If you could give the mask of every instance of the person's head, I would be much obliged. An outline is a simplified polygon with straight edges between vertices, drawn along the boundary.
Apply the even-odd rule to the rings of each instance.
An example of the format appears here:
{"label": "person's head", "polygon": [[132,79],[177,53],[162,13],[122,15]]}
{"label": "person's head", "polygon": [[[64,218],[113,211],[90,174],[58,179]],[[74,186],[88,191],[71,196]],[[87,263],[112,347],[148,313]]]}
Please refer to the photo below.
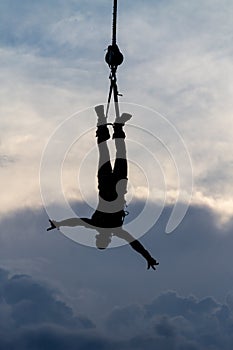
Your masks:
{"label": "person's head", "polygon": [[95,236],[96,240],[96,247],[99,249],[106,249],[109,245],[111,242],[111,233],[106,230],[108,229],[103,229],[105,230],[98,230],[99,233]]}

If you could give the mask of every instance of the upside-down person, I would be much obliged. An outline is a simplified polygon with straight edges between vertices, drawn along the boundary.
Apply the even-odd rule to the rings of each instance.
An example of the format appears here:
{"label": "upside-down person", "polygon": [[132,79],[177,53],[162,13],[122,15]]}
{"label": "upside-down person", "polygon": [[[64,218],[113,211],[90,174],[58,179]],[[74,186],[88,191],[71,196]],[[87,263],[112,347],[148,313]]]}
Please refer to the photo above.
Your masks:
{"label": "upside-down person", "polygon": [[113,169],[110,160],[110,156],[107,141],[110,137],[107,121],[104,112],[104,105],[94,107],[98,118],[96,135],[99,154],[98,179],[99,200],[97,208],[91,218],[74,218],[66,219],[61,221],[49,220],[51,225],[47,231],[64,226],[74,227],[77,226],[82,226],[96,230],[98,233],[96,236],[96,246],[100,249],[106,249],[110,243],[112,235],[123,239],[129,243],[132,248],[143,256],[147,262],[147,269],[151,268],[155,270],[155,266],[159,264],[142,245],[142,244],[123,228],[124,219],[126,214],[125,209],[125,195],[127,191],[127,164],[125,138],[126,136],[123,127],[128,120],[132,117],[130,114],[124,113],[116,119],[113,125],[113,138],[115,142],[116,150],[116,157]]}

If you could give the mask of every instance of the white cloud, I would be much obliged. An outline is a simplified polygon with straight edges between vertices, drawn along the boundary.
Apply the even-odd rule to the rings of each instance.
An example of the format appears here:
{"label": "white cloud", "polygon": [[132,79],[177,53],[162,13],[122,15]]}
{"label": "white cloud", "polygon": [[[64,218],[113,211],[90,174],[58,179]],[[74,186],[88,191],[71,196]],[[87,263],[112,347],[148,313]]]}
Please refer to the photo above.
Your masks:
{"label": "white cloud", "polygon": [[[126,57],[125,62],[119,70],[119,86],[124,95],[121,101],[137,102],[156,109],[167,117],[180,130],[192,157],[195,179],[195,192],[202,194],[194,198],[195,204],[203,196],[207,202],[214,198],[216,204],[211,207],[222,209],[224,215],[228,217],[233,214],[233,209],[229,202],[231,168],[220,164],[232,164],[232,157],[229,151],[232,147],[232,78],[233,72],[231,43],[231,16],[233,8],[226,0],[221,3],[206,1],[199,3],[187,3],[183,1],[157,3],[152,6],[139,1],[119,5],[119,23],[118,38]],[[6,201],[5,207],[15,209],[19,203],[27,202],[31,205],[39,204],[37,168],[43,147],[57,124],[78,109],[98,103],[104,99],[108,86],[108,71],[104,61],[104,49],[109,41],[111,22],[111,10],[106,0],[96,5],[80,2],[75,5],[72,1],[65,4],[59,3],[54,13],[52,4],[44,3],[35,3],[32,8],[26,1],[16,20],[15,27],[6,21],[2,23],[4,31],[8,33],[2,45],[1,52],[2,61],[8,62],[2,71],[1,98],[1,146],[0,153],[17,160],[15,165],[9,164],[9,171],[5,170],[3,183],[16,183],[11,192],[9,184],[2,187],[8,189],[8,194],[3,192],[3,197]],[[165,172],[170,193],[175,193],[177,188],[171,168]],[[7,6],[3,9],[9,14],[19,10],[16,4],[12,7]],[[12,166],[17,177],[17,182],[13,179]],[[25,24],[17,31],[19,23]],[[145,127],[151,127],[147,122],[145,118]],[[25,143],[16,143],[20,138]],[[212,179],[218,178],[217,185]],[[22,194],[27,194],[28,201]]]}

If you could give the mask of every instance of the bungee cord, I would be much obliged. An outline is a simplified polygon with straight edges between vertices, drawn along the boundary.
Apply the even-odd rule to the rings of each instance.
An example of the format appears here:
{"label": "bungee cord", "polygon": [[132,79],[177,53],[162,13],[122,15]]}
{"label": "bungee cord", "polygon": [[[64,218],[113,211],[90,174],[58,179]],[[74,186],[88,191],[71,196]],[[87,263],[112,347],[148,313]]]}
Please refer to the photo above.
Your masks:
{"label": "bungee cord", "polygon": [[121,65],[124,59],[123,55],[120,51],[119,47],[118,47],[116,38],[117,28],[117,0],[113,0],[113,12],[112,35],[112,44],[108,46],[107,52],[105,58],[106,63],[109,65],[110,71],[109,80],[110,78],[110,85],[107,103],[106,115],[106,119],[108,116],[109,109],[110,107],[110,103],[113,95],[113,99],[115,108],[116,119],[120,117],[119,105],[118,100],[118,96],[123,96],[118,92],[117,79],[116,74],[118,66]]}

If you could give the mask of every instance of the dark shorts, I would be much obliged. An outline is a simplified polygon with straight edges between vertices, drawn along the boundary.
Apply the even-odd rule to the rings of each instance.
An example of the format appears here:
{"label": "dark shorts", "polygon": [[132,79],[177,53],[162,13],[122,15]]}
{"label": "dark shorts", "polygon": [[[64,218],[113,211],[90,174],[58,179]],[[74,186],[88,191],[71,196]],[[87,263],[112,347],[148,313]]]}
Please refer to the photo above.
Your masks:
{"label": "dark shorts", "polygon": [[125,214],[124,210],[114,213],[104,213],[97,210],[96,210],[92,216],[92,225],[97,227],[104,228],[112,228],[121,227],[123,224],[125,216]]}

